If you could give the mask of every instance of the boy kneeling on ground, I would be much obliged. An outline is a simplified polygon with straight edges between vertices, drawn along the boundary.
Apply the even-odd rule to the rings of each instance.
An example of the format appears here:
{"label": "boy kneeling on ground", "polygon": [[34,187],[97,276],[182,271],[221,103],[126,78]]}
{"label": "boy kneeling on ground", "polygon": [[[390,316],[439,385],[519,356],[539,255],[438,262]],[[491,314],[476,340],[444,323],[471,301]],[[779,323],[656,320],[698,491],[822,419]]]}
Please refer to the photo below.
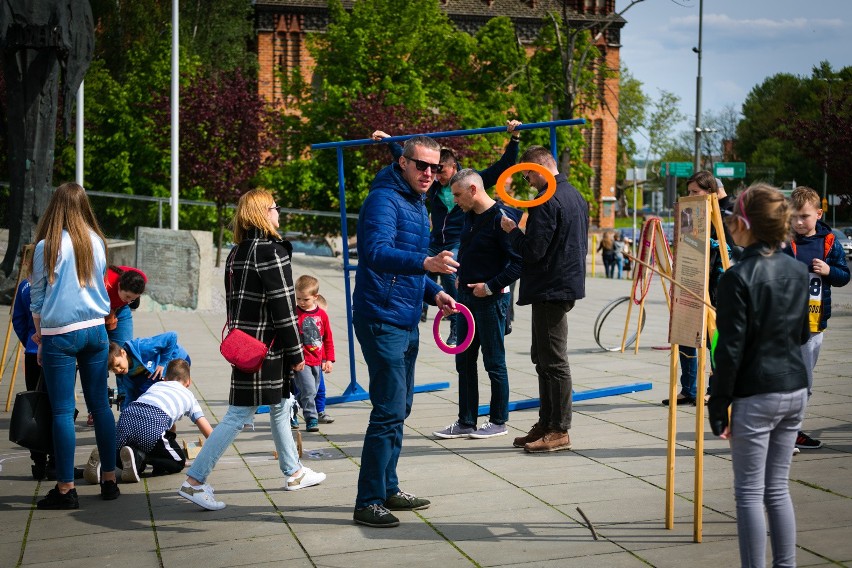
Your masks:
{"label": "boy kneeling on ground", "polygon": [[[188,416],[207,439],[213,430],[205,417],[195,396],[189,389],[192,383],[189,364],[183,359],[175,359],[169,362],[164,380],[153,384],[148,390],[121,413],[116,429],[117,463],[122,464],[121,482],[138,482],[147,465],[151,465],[155,476],[181,472],[185,466],[186,456],[177,442],[174,428],[177,421],[184,416]],[[91,483],[98,483],[100,475],[100,460],[96,447],[90,457],[84,471],[84,478]]]}

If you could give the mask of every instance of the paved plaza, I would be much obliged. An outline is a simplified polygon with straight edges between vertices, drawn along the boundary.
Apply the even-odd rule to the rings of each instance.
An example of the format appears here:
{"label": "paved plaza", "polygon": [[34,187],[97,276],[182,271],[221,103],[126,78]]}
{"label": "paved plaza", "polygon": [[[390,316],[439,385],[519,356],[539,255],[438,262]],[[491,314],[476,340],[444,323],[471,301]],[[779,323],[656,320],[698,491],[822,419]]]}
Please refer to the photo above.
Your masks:
{"label": "paved plaza", "polygon": [[[678,409],[673,530],[664,528],[668,411],[659,401],[668,397],[667,311],[660,284],[655,277],[646,306],[648,319],[637,354],[603,352],[592,338],[596,315],[612,299],[630,294],[630,282],[589,277],[586,296],[569,315],[569,354],[575,391],[650,381],[653,389],[575,403],[572,430],[573,451],[532,455],[511,447],[512,438],[525,433],[537,420],[536,408],[511,412],[509,435],[485,440],[438,440],[431,435],[457,418],[457,382],[453,358],[439,350],[432,339],[431,322],[422,324],[416,383],[449,382],[451,388],[417,395],[408,421],[399,469],[402,489],[433,501],[429,510],[398,513],[402,525],[391,530],[355,526],[352,517],[362,444],[370,409],[368,401],[329,406],[328,412],[337,420],[314,433],[303,432],[305,465],[329,475],[321,486],[286,493],[273,451],[268,415],[257,415],[254,427],[241,433],[208,480],[227,507],[219,512],[205,511],[176,495],[184,476],[144,477],[139,484],[122,484],[119,501],[101,501],[97,488],[79,480],[80,510],[38,511],[34,504],[53,484],[31,480],[29,453],[7,441],[9,413],[0,411],[0,566],[213,568],[243,566],[333,567],[442,566],[695,567],[725,567],[739,565],[730,455],[727,443],[705,432],[702,543],[693,542],[695,406]],[[808,408],[805,429],[826,446],[794,456],[790,485],[798,521],[798,566],[852,566],[852,330],[852,286],[833,291],[834,309],[815,375],[815,391]],[[193,389],[214,426],[227,410],[229,367],[217,350],[225,312],[209,312],[137,312],[133,318],[137,337],[174,329],[192,357]],[[312,273],[321,280],[321,292],[328,300],[338,359],[332,374],[325,376],[330,397],[341,393],[351,380],[342,261],[301,256],[294,258],[294,275]],[[529,360],[530,308],[517,306],[514,330],[506,339],[512,401],[538,397],[534,370]],[[76,464],[82,466],[94,445],[93,428],[87,428],[81,395],[77,434]],[[360,386],[369,384],[359,345],[355,345],[355,368]],[[195,440],[199,432],[185,419],[178,424],[180,438]],[[480,402],[488,403],[487,374],[480,372]],[[4,399],[9,385],[9,371],[0,384]],[[595,528],[597,540],[579,512],[579,507]],[[0,321],[5,331],[9,315],[5,306]],[[15,390],[24,390],[21,372]],[[221,296],[221,276],[214,283]]]}

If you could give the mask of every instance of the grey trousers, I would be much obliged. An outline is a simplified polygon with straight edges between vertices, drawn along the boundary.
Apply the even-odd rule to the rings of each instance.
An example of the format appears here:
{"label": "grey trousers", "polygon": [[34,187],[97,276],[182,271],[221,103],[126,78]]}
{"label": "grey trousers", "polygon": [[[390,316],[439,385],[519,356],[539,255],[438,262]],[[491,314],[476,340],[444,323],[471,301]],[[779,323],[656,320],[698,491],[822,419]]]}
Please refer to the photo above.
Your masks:
{"label": "grey trousers", "polygon": [[321,367],[305,365],[301,371],[294,371],[294,382],[298,392],[297,396],[299,404],[302,408],[303,415],[306,422],[309,420],[318,418],[318,414],[316,406],[316,395],[319,384]]}
{"label": "grey trousers", "polygon": [[823,340],[824,332],[812,333],[807,342],[801,346],[802,354],[807,371],[808,381],[808,396],[812,395],[813,383],[813,371],[817,362]]}
{"label": "grey trousers", "polygon": [[807,400],[807,389],[803,388],[794,392],[769,393],[734,399],[732,406],[730,442],[733,466],[739,547],[742,567],[761,568],[765,566],[766,548],[766,516],[768,520],[774,567],[796,567],[796,527],[794,511],[788,488],[790,467],[796,437],[804,416]]}

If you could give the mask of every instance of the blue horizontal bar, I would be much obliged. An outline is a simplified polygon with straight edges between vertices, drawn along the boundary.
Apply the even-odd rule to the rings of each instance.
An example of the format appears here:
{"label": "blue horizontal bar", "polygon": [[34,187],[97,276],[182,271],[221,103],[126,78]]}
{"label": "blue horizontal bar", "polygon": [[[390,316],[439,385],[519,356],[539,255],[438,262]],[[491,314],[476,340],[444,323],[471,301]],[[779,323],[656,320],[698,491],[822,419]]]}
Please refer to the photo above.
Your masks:
{"label": "blue horizontal bar", "polygon": [[[349,402],[361,401],[369,399],[369,393],[358,387],[360,391],[347,393],[334,397],[328,397],[325,404],[331,405]],[[430,392],[447,389],[450,387],[449,383],[432,383],[414,386],[413,392],[416,393]]]}
{"label": "blue horizontal bar", "polygon": [[[317,150],[322,149],[387,143],[394,142],[402,142],[416,136],[426,136],[432,138],[454,137],[471,135],[504,132],[508,131],[506,126],[498,126],[473,129],[395,136],[385,138],[380,141],[376,141],[370,138],[366,139],[319,143],[311,145],[311,149]],[[562,120],[524,124],[518,126],[514,130],[528,130],[551,127],[581,125],[586,123],[585,119],[568,119]]]}
{"label": "blue horizontal bar", "polygon": [[[647,382],[643,383],[635,383],[618,386],[587,390],[578,393],[573,391],[572,398],[573,402],[618,395],[648,390],[652,390],[652,383]],[[532,408],[536,408],[540,406],[540,399],[536,398],[517,401],[510,401],[508,410],[512,411]],[[490,414],[490,405],[480,405],[478,408],[478,416],[486,415]]]}

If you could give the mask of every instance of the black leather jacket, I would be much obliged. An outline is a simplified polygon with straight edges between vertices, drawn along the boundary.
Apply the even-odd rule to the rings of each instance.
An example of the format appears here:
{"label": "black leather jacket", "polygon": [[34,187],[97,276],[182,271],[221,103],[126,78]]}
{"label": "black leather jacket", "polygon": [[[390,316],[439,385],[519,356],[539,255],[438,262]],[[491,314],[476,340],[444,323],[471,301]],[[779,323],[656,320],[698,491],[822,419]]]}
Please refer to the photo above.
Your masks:
{"label": "black leather jacket", "polygon": [[714,433],[727,424],[727,409],[733,399],[771,392],[788,392],[807,387],[807,373],[800,346],[809,338],[808,319],[808,277],[805,265],[778,251],[769,254],[765,244],[758,243],[744,249],[740,260],[721,276],[718,286],[718,303],[717,322],[719,336],[714,354],[716,366],[712,383],[711,398],[708,409]]}

